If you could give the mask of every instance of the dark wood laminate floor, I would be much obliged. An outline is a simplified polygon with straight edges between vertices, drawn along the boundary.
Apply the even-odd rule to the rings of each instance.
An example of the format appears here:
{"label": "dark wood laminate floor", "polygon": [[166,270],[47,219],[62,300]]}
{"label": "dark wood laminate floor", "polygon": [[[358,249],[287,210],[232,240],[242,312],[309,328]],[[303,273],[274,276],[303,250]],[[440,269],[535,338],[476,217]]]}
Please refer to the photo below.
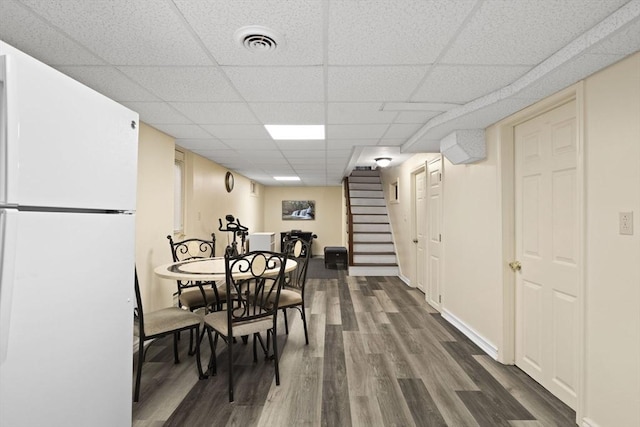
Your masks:
{"label": "dark wood laminate floor", "polygon": [[[556,399],[516,367],[502,365],[494,361],[444,320],[425,303],[423,294],[393,277],[350,277],[343,271],[324,271],[322,259],[313,259],[308,282],[308,302],[307,313],[310,343],[306,347],[300,317],[295,311],[289,311],[290,335],[285,335],[281,318],[279,334],[281,385],[275,386],[273,361],[260,360],[254,365],[251,345],[234,346],[235,402],[229,404],[227,390],[227,350],[223,343],[217,348],[218,375],[198,382],[194,359],[186,354],[188,339],[181,340],[181,364],[174,365],[170,338],[159,340],[149,348],[143,372],[140,402],[133,404],[133,426],[140,426],[434,426],[575,426],[575,412]],[[205,338],[202,363],[208,362],[209,351]]]}

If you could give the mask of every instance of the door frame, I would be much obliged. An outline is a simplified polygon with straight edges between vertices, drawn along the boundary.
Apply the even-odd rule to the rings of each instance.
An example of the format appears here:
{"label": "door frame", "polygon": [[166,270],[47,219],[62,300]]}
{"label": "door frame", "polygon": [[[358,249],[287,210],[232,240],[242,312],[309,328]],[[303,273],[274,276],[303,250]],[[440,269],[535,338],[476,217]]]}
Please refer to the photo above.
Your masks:
{"label": "door frame", "polygon": [[[425,174],[425,191],[427,191],[427,163],[426,161],[414,169],[410,173],[411,197],[412,238],[416,238],[417,232],[417,226],[418,220],[416,213],[417,208],[416,199],[417,189],[415,183],[417,175],[423,171]],[[419,266],[417,254],[417,243],[413,244],[412,256],[414,267],[412,272],[413,276],[411,279],[411,286],[419,290],[417,286],[418,270]],[[425,196],[425,207],[428,207],[428,200]],[[425,229],[428,229],[428,224],[425,224]],[[427,217],[421,219],[426,222]],[[425,252],[428,250],[425,246]],[[427,294],[425,290],[425,299]],[[425,285],[424,283],[426,290],[426,282]]]}
{"label": "door frame", "polygon": [[576,101],[577,162],[576,175],[578,238],[578,288],[577,295],[579,300],[578,309],[577,342],[578,348],[577,370],[578,374],[576,392],[577,390],[576,420],[582,419],[584,410],[585,322],[585,250],[585,225],[586,207],[585,203],[584,138],[584,82],[579,82],[511,116],[497,124],[498,182],[498,195],[500,199],[502,228],[501,233],[502,249],[500,271],[503,286],[502,301],[502,341],[503,345],[498,349],[498,361],[505,364],[515,364],[515,338],[516,304],[515,297],[516,277],[508,265],[515,257],[515,128],[519,124],[553,109],[573,99]]}

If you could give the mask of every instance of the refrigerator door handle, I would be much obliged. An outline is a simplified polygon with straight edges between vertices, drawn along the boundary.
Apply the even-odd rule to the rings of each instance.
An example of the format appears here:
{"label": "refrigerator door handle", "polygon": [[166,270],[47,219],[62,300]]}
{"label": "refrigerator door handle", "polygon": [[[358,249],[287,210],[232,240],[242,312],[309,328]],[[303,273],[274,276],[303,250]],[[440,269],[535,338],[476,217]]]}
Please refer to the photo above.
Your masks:
{"label": "refrigerator door handle", "polygon": [[0,209],[0,365],[6,361],[8,350],[13,296],[15,259],[17,240],[17,229],[18,211],[10,209]]}

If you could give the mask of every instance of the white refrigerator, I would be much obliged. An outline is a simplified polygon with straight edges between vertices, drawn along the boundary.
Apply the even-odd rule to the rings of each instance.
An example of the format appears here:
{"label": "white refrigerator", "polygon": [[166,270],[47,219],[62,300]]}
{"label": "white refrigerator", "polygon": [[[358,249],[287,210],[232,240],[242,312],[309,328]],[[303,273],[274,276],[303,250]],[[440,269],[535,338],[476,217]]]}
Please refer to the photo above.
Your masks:
{"label": "white refrigerator", "polygon": [[0,41],[0,426],[123,426],[131,424],[135,205],[136,201],[138,114],[126,108]]}

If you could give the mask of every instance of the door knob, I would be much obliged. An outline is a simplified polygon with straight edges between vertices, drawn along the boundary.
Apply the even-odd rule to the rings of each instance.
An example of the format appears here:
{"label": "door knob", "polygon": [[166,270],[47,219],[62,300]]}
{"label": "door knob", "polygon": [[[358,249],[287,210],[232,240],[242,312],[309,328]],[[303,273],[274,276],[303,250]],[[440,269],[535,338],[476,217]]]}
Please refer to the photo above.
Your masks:
{"label": "door knob", "polygon": [[520,262],[518,261],[514,261],[509,263],[509,267],[515,272],[518,271],[520,271],[522,267]]}

